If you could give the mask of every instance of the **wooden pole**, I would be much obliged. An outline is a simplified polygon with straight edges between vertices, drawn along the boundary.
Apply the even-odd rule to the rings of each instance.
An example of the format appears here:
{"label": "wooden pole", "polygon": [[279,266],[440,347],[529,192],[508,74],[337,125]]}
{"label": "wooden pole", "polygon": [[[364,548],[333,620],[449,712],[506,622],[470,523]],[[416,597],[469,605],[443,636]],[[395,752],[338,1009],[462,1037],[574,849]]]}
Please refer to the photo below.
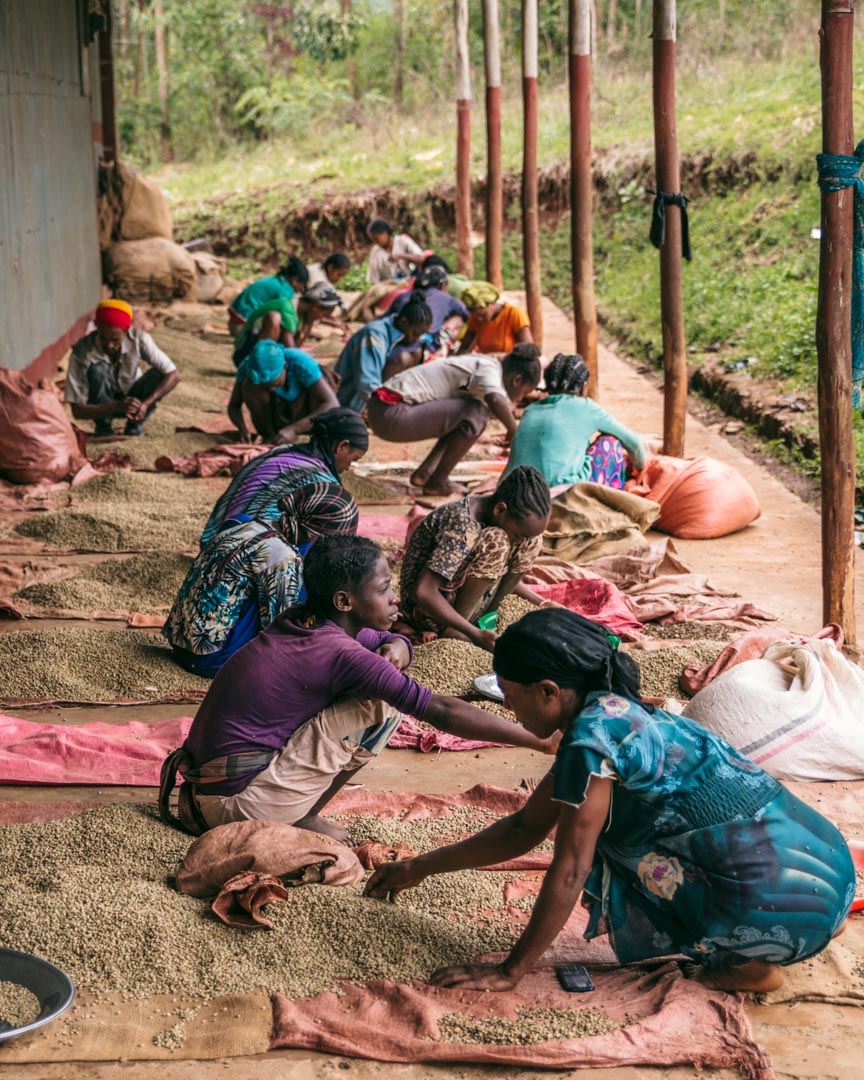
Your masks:
{"label": "wooden pole", "polygon": [[576,350],[582,356],[590,371],[589,394],[596,395],[598,386],[597,325],[594,283],[592,219],[593,209],[590,97],[591,79],[591,0],[569,0],[569,75],[571,142],[570,163],[572,295],[574,311]]}
{"label": "wooden pole", "polygon": [[[854,191],[850,188],[821,194],[822,222],[817,319],[818,393],[821,458],[821,490],[823,622],[840,624],[848,646],[856,643],[854,592],[854,511],[856,467],[851,396],[851,306]],[[850,156],[853,151],[853,125],[852,112],[854,0],[822,0],[821,57],[823,153]]]}
{"label": "wooden pole", "polygon": [[522,7],[523,136],[522,212],[524,273],[527,299],[527,310],[534,342],[542,348],[543,329],[542,312],[542,293],[539,244],[539,209],[537,167],[538,108],[538,0],[523,0]]}
{"label": "wooden pole", "polygon": [[468,0],[454,0],[454,55],[457,125],[456,180],[456,218],[457,270],[468,277],[473,277],[473,252],[471,244],[472,210],[471,203],[471,152],[470,129],[471,89],[468,43],[469,22],[468,11]]}
{"label": "wooden pole", "polygon": [[486,279],[500,289],[503,287],[502,258],[503,228],[503,181],[501,147],[501,56],[499,11],[498,0],[483,0],[484,51],[486,90],[487,164],[486,199]]}
{"label": "wooden pole", "polygon": [[[661,317],[664,366],[664,453],[679,457],[684,456],[687,401],[687,369],[684,327],[681,262],[681,210],[675,206],[667,206],[665,240],[660,250]],[[675,108],[676,0],[653,0],[653,97],[657,191],[667,194],[679,194],[680,181]]]}

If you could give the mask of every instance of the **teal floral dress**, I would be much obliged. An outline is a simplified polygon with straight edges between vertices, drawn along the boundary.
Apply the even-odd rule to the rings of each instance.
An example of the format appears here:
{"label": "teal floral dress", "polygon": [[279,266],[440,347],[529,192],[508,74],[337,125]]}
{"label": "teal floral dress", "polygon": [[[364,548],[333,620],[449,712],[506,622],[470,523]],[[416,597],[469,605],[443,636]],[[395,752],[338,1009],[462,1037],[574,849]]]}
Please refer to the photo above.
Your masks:
{"label": "teal floral dress", "polygon": [[583,803],[591,775],[614,778],[610,818],[597,844],[594,866],[583,891],[583,903],[590,912],[586,939],[607,931],[621,963],[681,953],[710,966],[734,966],[754,960],[787,965],[821,952],[848,913],[855,891],[855,872],[846,842],[834,826],[730,745],[691,720],[642,706],[613,693],[591,693],[562,739],[554,767],[554,799],[577,807]]}

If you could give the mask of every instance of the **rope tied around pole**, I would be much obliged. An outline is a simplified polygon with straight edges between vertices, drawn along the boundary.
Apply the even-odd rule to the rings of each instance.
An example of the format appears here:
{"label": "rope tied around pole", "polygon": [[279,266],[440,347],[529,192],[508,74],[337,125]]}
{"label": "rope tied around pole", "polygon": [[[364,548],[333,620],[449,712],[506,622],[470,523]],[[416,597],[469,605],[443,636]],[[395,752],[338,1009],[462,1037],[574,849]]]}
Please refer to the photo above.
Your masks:
{"label": "rope tied around pole", "polygon": [[852,407],[860,410],[862,403],[862,381],[864,377],[864,180],[860,174],[864,163],[864,139],[855,148],[853,155],[840,155],[821,153],[816,156],[819,189],[824,193],[836,192],[854,187],[854,221],[852,263],[853,274],[851,298],[851,357]]}
{"label": "rope tied around pole", "polygon": [[666,218],[665,207],[672,205],[679,207],[681,211],[681,230],[682,256],[688,261],[692,260],[692,253],[689,236],[689,223],[687,210],[688,200],[682,193],[670,194],[646,189],[649,194],[655,194],[652,211],[652,217],[649,237],[653,245],[658,249],[662,247],[665,242],[666,228]]}

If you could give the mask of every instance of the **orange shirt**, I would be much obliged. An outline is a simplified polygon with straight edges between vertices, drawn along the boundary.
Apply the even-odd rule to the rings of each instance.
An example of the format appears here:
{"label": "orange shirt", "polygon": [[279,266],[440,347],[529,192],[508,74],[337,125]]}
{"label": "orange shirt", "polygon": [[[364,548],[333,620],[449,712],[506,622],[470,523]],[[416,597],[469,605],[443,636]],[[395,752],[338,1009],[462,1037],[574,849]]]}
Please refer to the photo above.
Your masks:
{"label": "orange shirt", "polygon": [[465,332],[475,333],[473,350],[485,353],[510,353],[516,343],[516,333],[524,327],[530,327],[528,316],[523,310],[505,301],[502,309],[489,323],[481,323],[476,320],[474,315],[470,316]]}

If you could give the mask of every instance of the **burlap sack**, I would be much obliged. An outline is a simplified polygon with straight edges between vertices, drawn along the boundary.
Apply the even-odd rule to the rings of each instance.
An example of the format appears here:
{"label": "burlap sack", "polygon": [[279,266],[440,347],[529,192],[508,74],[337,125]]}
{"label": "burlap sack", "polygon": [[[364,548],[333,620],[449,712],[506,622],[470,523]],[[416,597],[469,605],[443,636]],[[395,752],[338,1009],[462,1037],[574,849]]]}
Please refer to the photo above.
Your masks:
{"label": "burlap sack", "polygon": [[173,236],[171,215],[167,200],[157,182],[137,172],[124,163],[118,163],[115,167],[122,186],[122,209],[115,235],[121,240],[137,240],[159,237],[171,240]]}
{"label": "burlap sack", "polygon": [[47,382],[34,386],[21,372],[0,371],[0,476],[17,484],[45,484],[70,479],[84,462],[71,423],[53,386]]}
{"label": "burlap sack", "polygon": [[223,825],[206,832],[192,843],[176,876],[176,888],[182,893],[198,897],[215,896],[230,879],[246,871],[252,871],[298,882],[316,882],[337,886],[352,884],[362,879],[364,870],[351,849],[321,834],[276,822],[250,820]]}
{"label": "burlap sack", "polygon": [[196,268],[196,299],[202,303],[212,303],[216,301],[224,285],[227,272],[227,260],[204,251],[191,252]]}
{"label": "burlap sack", "polygon": [[105,279],[116,295],[132,303],[161,302],[187,298],[194,293],[197,275],[195,260],[189,252],[165,238],[155,238],[112,243],[104,254]]}

